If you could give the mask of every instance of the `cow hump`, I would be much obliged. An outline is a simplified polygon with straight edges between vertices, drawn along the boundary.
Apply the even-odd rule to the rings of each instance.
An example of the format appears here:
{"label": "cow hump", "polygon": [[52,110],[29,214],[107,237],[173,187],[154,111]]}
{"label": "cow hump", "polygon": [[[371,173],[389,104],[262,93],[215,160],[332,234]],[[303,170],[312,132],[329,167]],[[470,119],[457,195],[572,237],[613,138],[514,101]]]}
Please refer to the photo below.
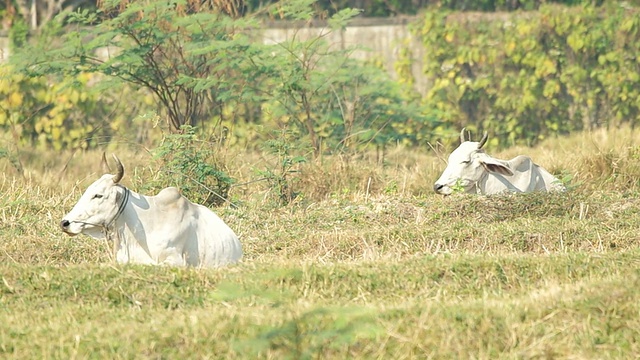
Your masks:
{"label": "cow hump", "polygon": [[178,189],[174,187],[169,187],[162,190],[157,194],[156,198],[156,202],[161,205],[168,206],[177,206],[184,202],[184,198]]}

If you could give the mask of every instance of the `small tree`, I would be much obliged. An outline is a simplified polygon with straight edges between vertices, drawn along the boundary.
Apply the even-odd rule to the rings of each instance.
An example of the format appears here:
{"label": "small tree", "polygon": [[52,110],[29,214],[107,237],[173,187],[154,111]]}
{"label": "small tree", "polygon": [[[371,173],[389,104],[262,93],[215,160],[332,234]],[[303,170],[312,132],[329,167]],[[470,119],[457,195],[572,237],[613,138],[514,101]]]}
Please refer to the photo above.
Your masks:
{"label": "small tree", "polygon": [[[307,137],[316,157],[321,153],[322,148],[348,153],[361,149],[363,144],[374,144],[379,147],[392,140],[408,139],[413,136],[411,128],[415,131],[428,122],[418,105],[419,100],[406,97],[384,69],[352,58],[353,53],[358,47],[337,46],[328,42],[331,33],[343,30],[348,21],[360,12],[354,9],[345,9],[334,14],[327,22],[327,28],[319,30],[319,34],[305,38],[296,32],[289,40],[276,45],[272,51],[281,62],[272,65],[274,75],[270,79],[268,109],[272,117],[281,123],[292,124],[299,134]],[[311,21],[315,14],[311,6],[314,1],[304,0],[277,7],[278,15],[296,21]]]}
{"label": "small tree", "polygon": [[[307,135],[316,156],[320,153],[320,140],[317,127],[317,114],[313,110],[320,101],[319,96],[320,91],[330,85],[329,77],[332,70],[323,66],[329,57],[346,60],[352,50],[348,49],[331,50],[324,38],[345,25],[347,21],[360,12],[352,9],[346,9],[334,15],[329,22],[330,27],[318,35],[304,39],[294,36],[289,40],[275,46],[273,50],[280,62],[267,64],[272,67],[273,85],[269,92],[277,104],[273,109],[276,117],[285,115],[292,118],[302,133]],[[315,2],[311,0],[303,0],[282,4],[274,9],[274,14],[284,19],[303,22],[311,21],[315,15],[311,5]]]}
{"label": "small tree", "polygon": [[18,63],[28,64],[24,69],[33,75],[54,74],[74,74],[80,72],[100,73],[108,76],[97,85],[107,89],[113,86],[112,80],[121,81],[149,90],[154,94],[167,118],[171,129],[178,131],[184,125],[194,126],[205,117],[215,112],[222,117],[224,105],[240,100],[244,96],[249,72],[243,70],[251,53],[251,45],[247,31],[255,26],[250,19],[235,19],[225,14],[230,9],[202,5],[197,2],[170,2],[154,0],[132,2],[125,5],[120,0],[107,0],[101,4],[101,8],[96,12],[86,10],[63,15],[58,19],[75,25],[74,31],[65,30],[60,41],[41,42],[38,48],[23,53],[31,58],[15,57]]}

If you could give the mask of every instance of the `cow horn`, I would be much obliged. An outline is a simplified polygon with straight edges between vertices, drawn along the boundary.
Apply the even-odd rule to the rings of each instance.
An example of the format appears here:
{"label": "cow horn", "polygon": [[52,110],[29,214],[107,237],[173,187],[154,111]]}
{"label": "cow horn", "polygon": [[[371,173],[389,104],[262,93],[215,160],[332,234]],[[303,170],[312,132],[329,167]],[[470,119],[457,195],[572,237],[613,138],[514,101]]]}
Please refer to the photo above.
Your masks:
{"label": "cow horn", "polygon": [[116,162],[117,173],[115,174],[113,179],[114,183],[117,183],[123,178],[124,174],[124,166],[115,154],[112,154],[113,157]]}
{"label": "cow horn", "polygon": [[104,173],[110,173],[111,171],[106,158],[106,154],[104,151],[102,154],[101,165],[101,167]]}
{"label": "cow horn", "polygon": [[483,136],[478,145],[478,149],[481,149],[485,144],[488,138],[488,133],[486,132],[484,132]]}
{"label": "cow horn", "polygon": [[465,142],[465,138],[464,134],[465,132],[465,128],[462,128],[461,132],[460,133],[460,141],[461,143]]}

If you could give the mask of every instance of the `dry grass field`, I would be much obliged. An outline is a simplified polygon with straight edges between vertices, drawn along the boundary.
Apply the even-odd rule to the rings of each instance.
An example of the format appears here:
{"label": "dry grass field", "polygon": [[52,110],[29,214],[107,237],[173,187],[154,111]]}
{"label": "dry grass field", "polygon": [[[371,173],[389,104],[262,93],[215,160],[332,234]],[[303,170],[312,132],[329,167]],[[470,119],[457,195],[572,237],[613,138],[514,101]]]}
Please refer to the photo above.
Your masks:
{"label": "dry grass field", "polygon": [[[376,162],[374,155],[348,159],[329,156],[303,165],[296,185],[302,195],[286,206],[273,206],[264,182],[255,182],[255,169],[274,160],[267,155],[230,147],[225,153],[228,172],[239,184],[231,189],[231,204],[214,210],[239,234],[245,253],[242,263],[225,269],[204,270],[112,264],[109,245],[86,236],[68,237],[59,230],[58,223],[90,183],[100,175],[99,152],[69,153],[23,153],[24,176],[20,176],[6,159],[0,161],[0,355],[1,359],[130,359],[288,359],[404,359],[453,358],[502,359],[559,358],[582,359],[637,358],[640,354],[640,232],[640,133],[627,129],[579,134],[547,141],[534,148],[513,148],[489,153],[504,159],[524,152],[569,183],[570,190],[562,194],[531,194],[482,197],[466,195],[438,196],[431,189],[445,162],[430,149],[390,149],[383,163]],[[136,190],[156,171],[148,153],[124,146],[115,150],[126,166],[124,184]]]}

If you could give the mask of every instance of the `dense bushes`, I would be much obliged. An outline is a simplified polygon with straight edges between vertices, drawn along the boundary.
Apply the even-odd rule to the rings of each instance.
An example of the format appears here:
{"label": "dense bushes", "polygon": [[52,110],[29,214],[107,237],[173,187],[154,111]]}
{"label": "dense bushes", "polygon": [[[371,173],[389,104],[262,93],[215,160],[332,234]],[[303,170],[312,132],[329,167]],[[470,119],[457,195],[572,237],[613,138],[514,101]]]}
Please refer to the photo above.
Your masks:
{"label": "dense bushes", "polygon": [[[414,0],[410,1],[402,0],[324,0],[313,2],[318,12],[332,14],[338,9],[350,8],[361,8],[365,17],[384,17],[398,15],[415,14],[428,8],[436,8],[457,11],[483,11],[487,12],[500,11],[531,10],[535,10],[546,3],[552,3],[570,6],[586,4],[593,5],[601,5],[605,0]],[[248,0],[244,2],[246,11],[253,11],[278,1]],[[638,0],[626,1],[631,4],[638,3]]]}
{"label": "dense bushes", "polygon": [[[8,65],[0,65],[0,130],[11,135],[11,148],[18,146],[29,147],[34,146],[43,149],[85,149],[107,144],[115,137],[124,142],[140,140],[144,131],[133,126],[133,122],[136,117],[153,109],[151,99],[143,94],[134,92],[129,88],[125,87],[115,91],[108,91],[89,84],[97,81],[96,75],[84,73],[54,81],[43,78],[29,78],[15,71]],[[0,139],[0,148],[8,147]]]}
{"label": "dense bushes", "polygon": [[640,122],[640,90],[637,86],[640,75],[640,21],[637,10],[615,4],[603,7],[586,6],[570,8],[554,6],[544,6],[537,12],[495,16],[467,17],[439,12],[429,12],[413,30],[425,46],[425,73],[432,83],[424,100],[430,106],[438,110],[446,127],[460,128],[464,126],[478,131],[486,130],[494,134],[493,141],[508,139],[510,143],[519,142],[534,143],[551,135],[604,126],[616,126],[625,122],[635,127]]}
{"label": "dense bushes", "polygon": [[[324,41],[329,31],[339,31],[357,12],[345,10],[331,18],[326,33],[307,39],[294,35],[295,40],[275,45],[265,45],[235,33],[249,24],[257,26],[250,18],[239,21],[219,15],[175,13],[172,7],[163,7],[158,16],[136,17],[135,8],[105,21],[100,27],[84,27],[82,31],[64,35],[61,48],[28,52],[40,54],[37,67],[24,66],[52,76],[62,73],[69,75],[53,88],[40,81],[20,77],[0,83],[0,90],[5,96],[0,126],[21,125],[13,127],[25,141],[36,141],[54,148],[91,146],[84,140],[101,134],[107,138],[130,117],[90,91],[84,73],[77,74],[79,68],[123,79],[131,85],[147,87],[164,107],[164,113],[205,128],[229,129],[229,143],[251,144],[257,148],[274,130],[290,136],[278,140],[296,142],[295,148],[311,148],[315,156],[323,152],[351,153],[394,142],[420,146],[438,139],[434,134],[457,133],[463,125],[476,132],[491,131],[494,144],[533,143],[553,135],[605,126],[636,125],[640,119],[640,90],[636,85],[640,77],[639,21],[636,9],[615,4],[597,7],[591,5],[575,7],[543,6],[539,12],[475,15],[435,11],[426,13],[412,29],[425,48],[424,71],[431,85],[423,98],[411,92],[411,48],[402,49],[396,69],[401,81],[393,81],[381,68],[349,59],[352,49],[336,49]],[[183,31],[161,33],[164,37],[141,36],[152,30],[156,36],[160,14],[185,24]],[[289,17],[307,21],[319,15],[311,9],[313,1],[301,0],[302,8],[278,8]],[[202,19],[223,18],[226,25],[217,28],[214,42],[203,36]],[[89,56],[88,51],[110,46],[125,49],[105,62]],[[119,32],[134,31],[148,42],[124,41]],[[77,13],[74,18],[84,24],[94,18],[91,12]],[[173,59],[196,59],[184,66],[172,66]],[[109,93],[131,90],[121,84],[112,84]],[[203,72],[192,64],[206,64],[216,71]],[[152,0],[144,9],[147,15],[157,11]],[[169,78],[161,71],[164,67],[179,70]],[[125,20],[133,30],[111,26]],[[157,68],[143,66],[142,58],[155,63]],[[190,107],[186,93],[194,94],[195,104]],[[198,117],[178,106],[185,103],[184,109],[197,109]],[[173,47],[159,46],[170,41]],[[197,74],[185,70],[198,69]]]}

